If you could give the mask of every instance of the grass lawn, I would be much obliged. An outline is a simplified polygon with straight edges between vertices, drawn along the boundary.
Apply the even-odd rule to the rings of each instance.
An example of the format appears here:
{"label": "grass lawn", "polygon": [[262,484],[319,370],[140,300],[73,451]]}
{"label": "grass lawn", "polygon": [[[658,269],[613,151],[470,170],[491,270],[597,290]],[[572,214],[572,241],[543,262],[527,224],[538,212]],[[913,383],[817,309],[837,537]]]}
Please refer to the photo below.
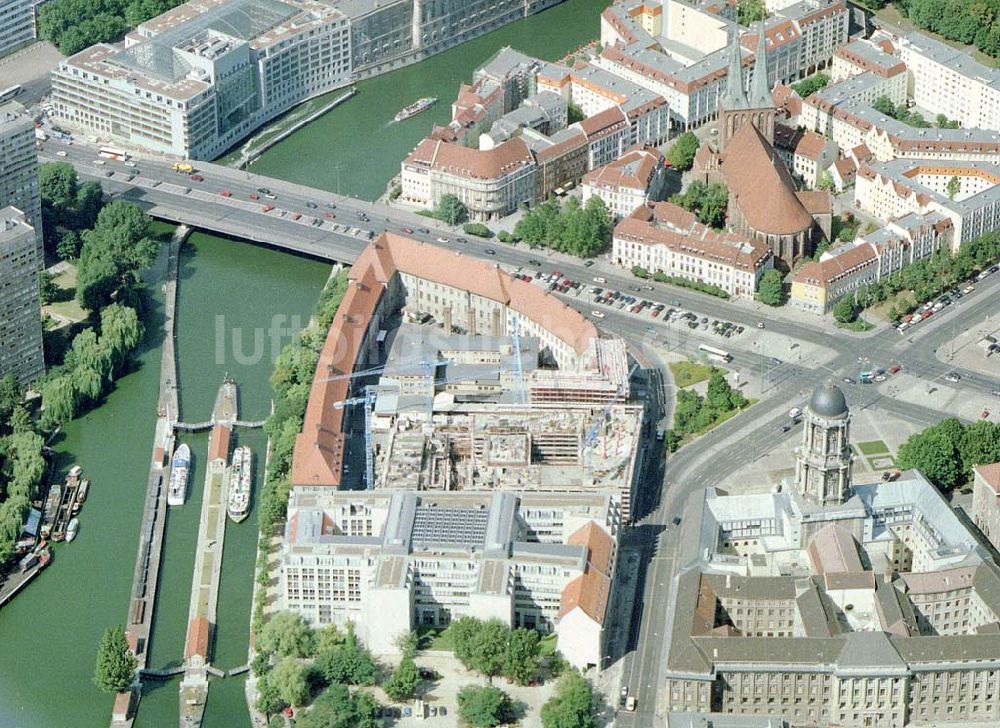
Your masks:
{"label": "grass lawn", "polygon": [[424,650],[445,651],[453,651],[454,647],[452,636],[450,628],[445,628],[442,632],[432,627],[422,627],[417,629],[419,648]]}
{"label": "grass lawn", "polygon": [[675,384],[678,388],[684,388],[709,379],[712,367],[702,364],[695,363],[687,361],[672,362],[668,365],[673,376]]}
{"label": "grass lawn", "polygon": [[539,645],[539,653],[541,657],[545,657],[555,654],[557,649],[557,634],[551,633],[541,638]]}
{"label": "grass lawn", "polygon": [[871,470],[876,471],[892,470],[896,467],[894,458],[887,454],[880,454],[880,455],[866,459],[867,465]]}
{"label": "grass lawn", "polygon": [[915,299],[913,292],[909,290],[902,290],[884,301],[873,306],[867,309],[865,313],[871,317],[882,320],[889,321],[889,310],[895,305],[898,311],[903,311],[908,303],[912,303]]}
{"label": "grass lawn", "polygon": [[43,313],[47,313],[56,318],[69,320],[73,322],[78,322],[87,318],[87,312],[75,301],[76,279],[76,267],[71,265],[65,270],[57,275],[53,280],[59,291],[54,302],[42,307]]}
{"label": "grass lawn", "polygon": [[837,327],[857,332],[861,332],[868,331],[874,328],[872,324],[860,317],[851,323],[844,323],[836,322]]}
{"label": "grass lawn", "polygon": [[862,442],[857,443],[857,447],[863,455],[876,455],[890,452],[888,446],[881,440]]}

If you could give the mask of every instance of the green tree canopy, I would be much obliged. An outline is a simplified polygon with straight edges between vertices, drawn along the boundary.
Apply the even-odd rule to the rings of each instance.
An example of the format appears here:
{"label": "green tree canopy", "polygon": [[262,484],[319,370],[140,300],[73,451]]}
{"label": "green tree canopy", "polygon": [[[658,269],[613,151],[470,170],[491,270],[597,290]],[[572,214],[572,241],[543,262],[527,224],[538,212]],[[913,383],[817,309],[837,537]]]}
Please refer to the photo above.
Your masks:
{"label": "green tree canopy", "polygon": [[502,671],[504,675],[520,685],[525,685],[537,675],[540,646],[540,639],[538,631],[519,628],[510,632],[505,651]]}
{"label": "green tree canopy", "polygon": [[825,87],[830,82],[830,78],[826,73],[819,72],[799,82],[791,85],[792,87],[800,97],[804,99],[810,96],[817,91]]}
{"label": "green tree canopy", "polygon": [[448,193],[441,196],[435,211],[435,215],[441,220],[450,225],[457,225],[464,222],[468,219],[468,211],[466,206],[456,195]]}
{"label": "green tree canopy", "polygon": [[388,679],[383,683],[382,687],[389,699],[395,702],[401,702],[413,698],[420,680],[419,671],[411,656],[405,655]]}
{"label": "green tree canopy", "polygon": [[692,182],[684,192],[675,195],[671,198],[672,202],[694,213],[700,222],[714,228],[722,228],[725,223],[728,203],[728,191],[724,185],[717,183],[707,184],[697,180]]}
{"label": "green tree canopy", "polygon": [[780,271],[772,268],[766,271],[761,278],[758,288],[758,298],[762,303],[772,306],[781,306],[784,302],[784,298],[783,279]]}
{"label": "green tree canopy", "polygon": [[676,138],[667,152],[666,157],[673,168],[681,172],[689,170],[691,167],[696,153],[700,145],[699,138],[691,131],[683,133]]}
{"label": "green tree canopy", "polygon": [[343,642],[318,655],[315,664],[327,683],[340,683],[354,685],[373,685],[378,677],[378,667],[371,653],[359,643],[352,629],[347,635]]}
{"label": "green tree canopy", "polygon": [[374,716],[379,707],[378,702],[369,693],[361,691],[351,695],[347,687],[339,684],[332,684],[315,700],[311,708],[298,717],[297,723],[300,728],[375,728],[382,723]]}
{"label": "green tree canopy", "polygon": [[121,692],[129,688],[133,681],[138,663],[135,656],[128,647],[123,627],[117,625],[106,629],[101,639],[98,650],[93,681],[100,690],[107,692]]}
{"label": "green tree canopy", "polygon": [[475,728],[492,728],[513,719],[512,704],[508,695],[498,688],[491,686],[485,686],[467,685],[460,690],[457,697],[460,717],[469,725]]}
{"label": "green tree canopy", "polygon": [[590,682],[575,671],[568,671],[561,676],[554,695],[542,706],[541,716],[543,728],[595,728],[594,707],[595,702]]}
{"label": "green tree canopy", "polygon": [[259,649],[276,654],[280,657],[309,657],[315,654],[316,641],[313,629],[299,613],[283,611],[272,616],[258,636],[257,645]]}
{"label": "green tree canopy", "polygon": [[841,297],[836,303],[833,310],[833,315],[836,321],[840,323],[849,323],[854,321],[857,317],[857,310],[853,294],[848,294]]}
{"label": "green tree canopy", "polygon": [[307,702],[310,694],[309,679],[310,668],[293,657],[287,657],[278,662],[266,676],[267,681],[271,684],[282,701],[293,706],[301,706]]}

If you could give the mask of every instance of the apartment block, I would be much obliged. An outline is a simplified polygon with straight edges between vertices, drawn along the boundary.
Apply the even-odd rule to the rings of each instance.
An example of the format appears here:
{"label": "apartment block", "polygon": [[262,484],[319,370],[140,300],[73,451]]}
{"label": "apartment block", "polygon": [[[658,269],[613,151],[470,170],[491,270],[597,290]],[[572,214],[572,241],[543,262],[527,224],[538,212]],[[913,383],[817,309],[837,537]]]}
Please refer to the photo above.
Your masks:
{"label": "apartment block", "polygon": [[39,266],[35,231],[26,221],[24,214],[13,206],[0,208],[0,378],[12,375],[23,388],[44,372],[42,333],[38,281]]}
{"label": "apartment block", "polygon": [[947,118],[958,121],[962,127],[989,129],[1000,129],[1000,70],[978,62],[967,52],[951,47],[924,34],[912,32],[897,39],[899,57],[906,65],[911,82],[913,99],[916,105],[935,114],[944,114]]}
{"label": "apartment block", "polygon": [[0,207],[12,206],[23,212],[26,223],[33,228],[37,244],[36,263],[40,268],[42,264],[42,227],[41,206],[38,175],[39,171],[33,121],[25,108],[17,102],[9,102],[0,106]]}
{"label": "apartment block", "polygon": [[763,273],[775,264],[770,247],[751,236],[713,230],[697,221],[695,215],[670,202],[657,202],[639,207],[616,225],[613,235],[612,262],[627,269],[639,266],[651,274],[658,272],[716,286],[736,298],[752,298]]}
{"label": "apartment block", "polygon": [[[34,40],[36,36],[35,25],[35,11],[36,5],[40,4],[38,0],[0,0],[0,57]],[[7,87],[6,83],[0,82],[0,90]]]}
{"label": "apartment block", "polygon": [[976,465],[972,469],[974,475],[972,517],[975,524],[990,543],[996,547],[1000,542],[1000,463]]}
{"label": "apartment block", "polygon": [[570,663],[582,669],[601,665],[605,646],[604,625],[615,571],[619,517],[614,501],[607,496],[496,493],[490,494],[405,492],[338,492],[320,488],[297,487],[292,491],[280,562],[281,607],[299,613],[316,625],[354,623],[362,640],[376,653],[394,652],[396,636],[420,627],[444,627],[461,616],[500,620],[507,625],[557,634],[557,647]]}
{"label": "apartment block", "polygon": [[663,155],[651,148],[639,148],[628,152],[618,159],[608,164],[590,171],[582,178],[582,199],[584,203],[591,197],[599,197],[616,219],[628,216],[638,207],[649,201],[659,201],[665,196],[666,182]]}

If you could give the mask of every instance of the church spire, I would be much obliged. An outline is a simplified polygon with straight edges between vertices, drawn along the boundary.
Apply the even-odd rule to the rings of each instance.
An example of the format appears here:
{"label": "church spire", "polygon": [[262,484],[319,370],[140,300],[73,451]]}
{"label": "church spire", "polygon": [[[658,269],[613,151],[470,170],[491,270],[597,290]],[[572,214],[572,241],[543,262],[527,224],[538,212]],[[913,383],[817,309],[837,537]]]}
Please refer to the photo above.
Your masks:
{"label": "church spire", "polygon": [[767,66],[764,21],[760,21],[758,29],[758,44],[757,48],[749,101],[750,108],[771,108],[774,104],[767,77]]}
{"label": "church spire", "polygon": [[734,24],[729,27],[730,39],[730,55],[726,86],[721,106],[726,110],[732,110],[745,109],[749,106],[743,83],[741,56],[738,27]]}

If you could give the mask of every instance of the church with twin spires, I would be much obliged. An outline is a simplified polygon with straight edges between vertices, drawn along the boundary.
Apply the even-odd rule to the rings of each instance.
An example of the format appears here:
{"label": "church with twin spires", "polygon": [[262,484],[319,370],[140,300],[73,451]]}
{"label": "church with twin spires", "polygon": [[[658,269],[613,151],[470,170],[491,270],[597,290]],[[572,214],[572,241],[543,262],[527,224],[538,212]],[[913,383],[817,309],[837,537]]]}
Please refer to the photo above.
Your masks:
{"label": "church with twin spires", "polygon": [[742,56],[738,31],[731,34],[730,57],[725,87],[719,101],[717,140],[700,146],[693,164],[692,177],[697,180],[724,184],[729,192],[727,225],[735,231],[749,235],[768,245],[776,257],[789,268],[800,258],[810,255],[818,241],[830,235],[833,202],[827,191],[798,190],[791,174],[774,148],[775,128],[778,112],[774,104],[767,79],[767,32],[761,22],[756,33],[757,48],[748,92],[742,72]]}

